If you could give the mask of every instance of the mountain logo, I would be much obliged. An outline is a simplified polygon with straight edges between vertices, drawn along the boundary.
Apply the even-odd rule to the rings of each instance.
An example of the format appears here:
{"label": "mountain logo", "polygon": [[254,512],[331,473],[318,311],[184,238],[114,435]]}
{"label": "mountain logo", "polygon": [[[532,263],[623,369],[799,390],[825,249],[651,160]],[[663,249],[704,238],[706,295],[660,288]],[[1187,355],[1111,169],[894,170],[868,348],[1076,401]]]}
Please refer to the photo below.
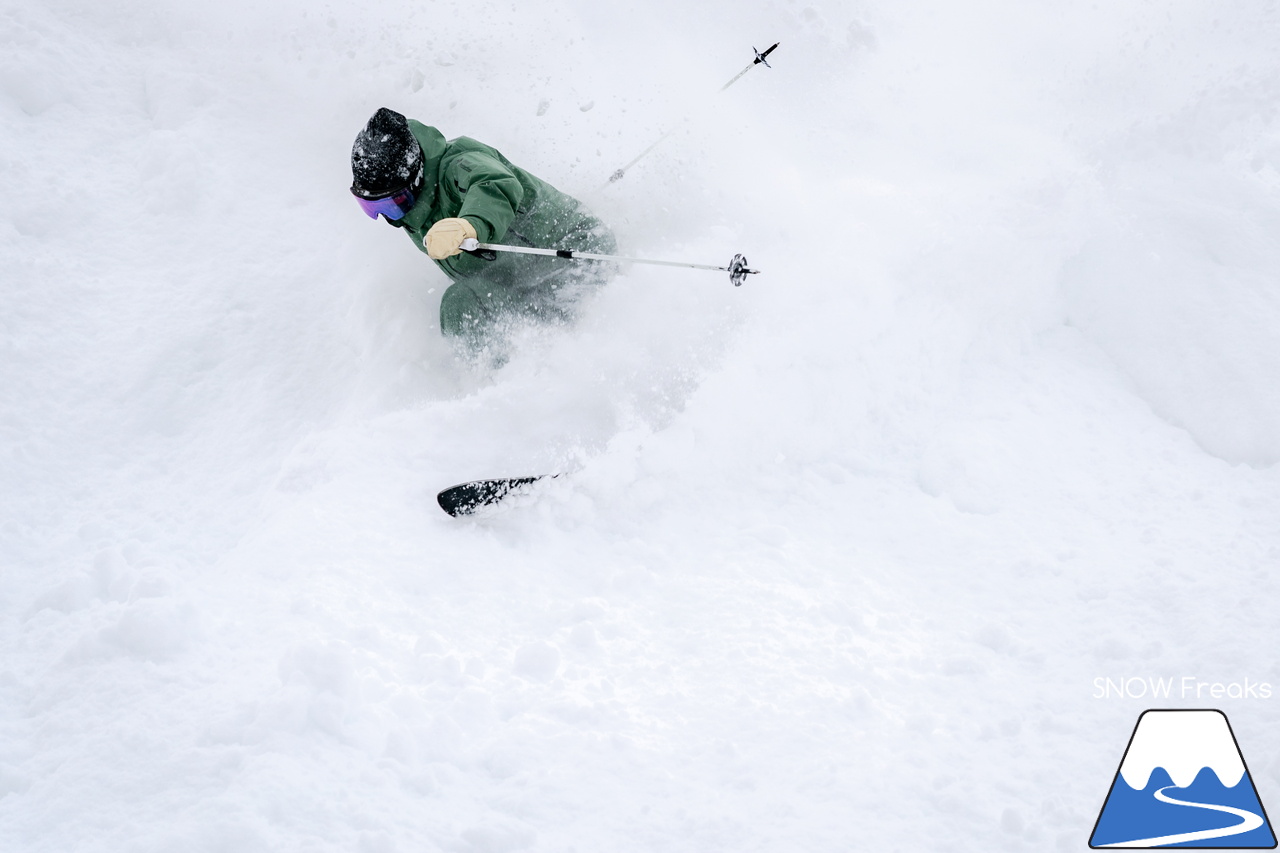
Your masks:
{"label": "mountain logo", "polygon": [[1092,849],[1125,848],[1276,849],[1277,841],[1226,716],[1219,710],[1146,710],[1139,718],[1088,843]]}

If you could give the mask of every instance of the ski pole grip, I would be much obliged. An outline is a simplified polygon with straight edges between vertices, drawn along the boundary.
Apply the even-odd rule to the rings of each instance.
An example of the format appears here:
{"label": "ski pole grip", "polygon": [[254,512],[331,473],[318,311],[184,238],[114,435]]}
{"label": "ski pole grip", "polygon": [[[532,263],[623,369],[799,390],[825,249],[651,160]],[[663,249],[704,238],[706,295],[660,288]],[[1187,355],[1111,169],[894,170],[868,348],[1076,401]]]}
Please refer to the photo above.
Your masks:
{"label": "ski pole grip", "polygon": [[497,259],[497,253],[494,251],[480,248],[481,244],[476,238],[467,238],[462,241],[459,247],[462,251],[486,261],[492,261]]}

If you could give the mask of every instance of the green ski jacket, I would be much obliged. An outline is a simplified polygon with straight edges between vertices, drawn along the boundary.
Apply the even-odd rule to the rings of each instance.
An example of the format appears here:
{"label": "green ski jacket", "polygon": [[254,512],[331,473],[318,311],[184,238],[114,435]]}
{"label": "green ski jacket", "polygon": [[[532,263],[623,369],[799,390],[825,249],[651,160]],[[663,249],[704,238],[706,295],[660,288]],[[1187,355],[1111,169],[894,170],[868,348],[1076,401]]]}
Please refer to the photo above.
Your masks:
{"label": "green ski jacket", "polygon": [[[601,222],[581,208],[580,203],[539,178],[509,162],[498,150],[465,136],[446,141],[437,129],[411,119],[407,124],[424,151],[424,187],[414,207],[397,223],[425,254],[423,239],[431,226],[443,218],[462,217],[475,227],[479,241],[584,251],[612,251],[613,239]],[[518,255],[500,252],[496,260],[488,261],[465,253],[434,262],[454,281],[519,265]]]}

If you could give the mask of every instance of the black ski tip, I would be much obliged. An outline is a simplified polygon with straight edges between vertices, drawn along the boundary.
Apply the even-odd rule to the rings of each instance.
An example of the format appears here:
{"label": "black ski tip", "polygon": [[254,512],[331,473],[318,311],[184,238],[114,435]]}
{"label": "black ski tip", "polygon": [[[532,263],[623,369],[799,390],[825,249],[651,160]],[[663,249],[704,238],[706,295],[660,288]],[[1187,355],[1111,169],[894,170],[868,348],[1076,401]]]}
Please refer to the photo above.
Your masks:
{"label": "black ski tip", "polygon": [[454,517],[470,515],[485,507],[498,503],[514,491],[544,478],[545,475],[527,477],[473,481],[455,485],[438,493],[437,501],[442,510]]}

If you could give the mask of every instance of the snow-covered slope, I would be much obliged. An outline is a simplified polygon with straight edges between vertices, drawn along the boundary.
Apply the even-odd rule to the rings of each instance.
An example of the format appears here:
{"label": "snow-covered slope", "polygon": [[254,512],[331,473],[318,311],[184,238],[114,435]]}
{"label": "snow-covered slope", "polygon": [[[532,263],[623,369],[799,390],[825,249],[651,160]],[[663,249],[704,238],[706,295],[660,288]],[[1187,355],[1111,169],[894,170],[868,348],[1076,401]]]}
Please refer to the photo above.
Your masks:
{"label": "snow-covered slope", "polygon": [[[1280,343],[1280,64],[1274,3],[1003,3],[519,4],[152,4],[13,1],[0,8],[0,808],[0,849],[36,851],[1033,850],[1082,848],[1142,701],[1094,700],[1094,678],[1151,675],[1276,682],[1273,568],[1280,550]],[[594,300],[575,329],[529,333],[501,369],[459,361],[434,328],[443,279],[400,234],[366,219],[347,195],[350,140],[382,105],[489,144],[597,209],[634,255],[719,263],[742,251],[765,273],[734,290],[720,275],[633,267]],[[434,508],[435,490],[463,479],[573,469],[512,510],[461,523]],[[1228,709],[1265,803],[1277,788],[1280,747],[1272,701],[1239,700]],[[612,188],[605,178],[689,111],[698,116]],[[774,61],[717,97],[714,90],[775,39]]]}

